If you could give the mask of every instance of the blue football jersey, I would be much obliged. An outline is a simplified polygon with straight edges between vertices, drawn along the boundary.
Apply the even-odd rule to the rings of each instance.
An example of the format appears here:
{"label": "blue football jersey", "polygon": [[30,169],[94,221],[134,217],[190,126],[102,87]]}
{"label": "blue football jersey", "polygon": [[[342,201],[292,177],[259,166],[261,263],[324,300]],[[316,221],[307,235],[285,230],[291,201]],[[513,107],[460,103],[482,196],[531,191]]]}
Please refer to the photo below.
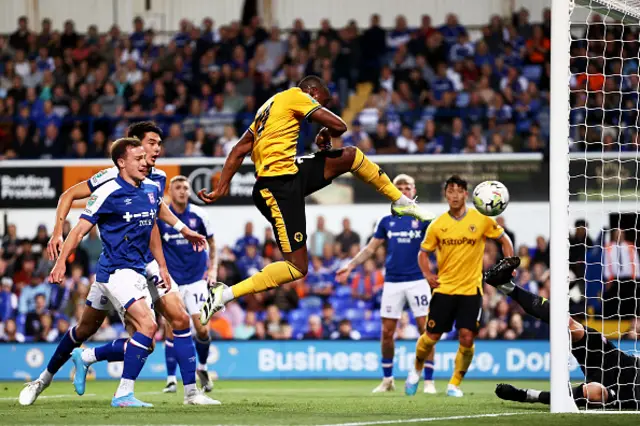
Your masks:
{"label": "blue football jersey", "polygon": [[[179,286],[193,283],[202,280],[207,269],[208,255],[206,251],[198,252],[194,250],[190,242],[183,237],[181,233],[177,232],[173,227],[158,219],[158,225],[162,240],[163,250],[169,272],[171,276]],[[170,206],[171,211],[188,227],[192,230],[209,238],[213,236],[212,224],[203,208],[192,204],[187,204],[185,211],[181,214],[177,213],[173,206]]]}
{"label": "blue football jersey", "polygon": [[108,282],[109,276],[118,269],[132,269],[143,274],[147,263],[147,256],[150,252],[149,245],[151,232],[155,223],[158,210],[162,202],[162,196],[156,183],[147,179],[138,187],[131,185],[119,176],[99,187],[91,196],[83,212],[80,217],[98,226],[103,247],[96,269],[96,281],[104,283]]}
{"label": "blue football jersey", "polygon": [[429,222],[423,222],[407,216],[398,217],[398,216],[389,215],[380,219],[377,224],[373,237],[386,240],[387,244],[387,255],[385,263],[386,274],[385,282],[402,282],[413,281],[423,279],[423,275],[417,263],[417,257],[420,250],[420,245],[425,235]]}
{"label": "blue football jersey", "polygon": [[[119,174],[118,168],[115,166],[110,168],[102,170],[91,177],[87,182],[88,185],[92,192],[94,192],[104,184],[117,178]],[[158,185],[161,197],[165,192],[167,176],[165,172],[154,167],[150,171],[147,177],[150,180],[154,182]],[[145,256],[146,262],[149,263],[154,260],[153,256],[150,251]]]}

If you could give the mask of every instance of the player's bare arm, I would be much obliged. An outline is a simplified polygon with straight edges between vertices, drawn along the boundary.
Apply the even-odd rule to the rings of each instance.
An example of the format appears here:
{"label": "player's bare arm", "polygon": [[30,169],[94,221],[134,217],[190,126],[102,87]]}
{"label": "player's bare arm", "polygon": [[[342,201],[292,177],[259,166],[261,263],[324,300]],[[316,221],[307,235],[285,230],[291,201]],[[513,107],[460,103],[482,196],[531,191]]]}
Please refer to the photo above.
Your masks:
{"label": "player's bare arm", "polygon": [[206,249],[206,237],[192,230],[179,220],[166,204],[163,202],[158,212],[158,218],[180,232],[182,236],[190,242],[195,250],[200,252]]}
{"label": "player's bare arm", "polygon": [[241,166],[244,159],[252,150],[255,139],[253,133],[247,130],[233,148],[229,154],[224,164],[220,179],[218,183],[212,192],[208,193],[203,189],[198,192],[198,197],[207,204],[212,204],[220,198],[227,195],[229,191],[229,185],[233,177]]}
{"label": "player's bare arm", "polygon": [[209,248],[209,267],[207,275],[207,281],[209,285],[213,284],[217,281],[218,267],[218,257],[214,237],[211,237],[207,240]]}
{"label": "player's bare arm", "polygon": [[432,263],[429,258],[429,253],[423,250],[421,250],[418,255],[418,264],[425,278],[429,284],[432,289],[438,288],[440,285],[438,278],[438,275],[432,272],[433,268]]}
{"label": "player's bare arm", "polygon": [[49,282],[61,283],[65,279],[66,265],[66,260],[78,246],[86,234],[95,226],[90,222],[84,219],[80,219],[70,232],[63,244],[60,253],[54,266],[49,276]]}
{"label": "player's bare arm", "polygon": [[498,243],[502,246],[502,251],[505,257],[510,257],[514,256],[514,249],[513,244],[509,236],[508,236],[505,231],[501,237],[497,239]]}
{"label": "player's bare arm", "polygon": [[167,291],[171,289],[171,281],[169,273],[167,267],[166,262],[162,248],[162,243],[160,233],[158,228],[157,223],[155,223],[152,230],[149,245],[150,250],[154,258],[158,264],[160,276],[163,281],[162,285],[166,287]]}
{"label": "player's bare arm", "polygon": [[324,126],[319,132],[315,140],[316,145],[322,150],[326,150],[331,148],[331,138],[341,136],[347,129],[346,123],[338,116],[324,107],[317,110],[310,115],[311,121],[318,123]]}
{"label": "player's bare arm", "polygon": [[345,283],[352,270],[373,256],[376,250],[384,243],[384,239],[374,238],[376,237],[370,239],[369,243],[362,249],[358,253],[358,254],[345,265],[336,272],[336,280],[340,283]]}
{"label": "player's bare arm", "polygon": [[63,226],[70,211],[73,201],[83,199],[89,197],[91,194],[91,190],[86,182],[80,182],[65,191],[60,197],[56,210],[55,223],[53,231],[47,246],[47,254],[50,260],[56,260],[63,244],[63,239],[62,235],[63,231]]}

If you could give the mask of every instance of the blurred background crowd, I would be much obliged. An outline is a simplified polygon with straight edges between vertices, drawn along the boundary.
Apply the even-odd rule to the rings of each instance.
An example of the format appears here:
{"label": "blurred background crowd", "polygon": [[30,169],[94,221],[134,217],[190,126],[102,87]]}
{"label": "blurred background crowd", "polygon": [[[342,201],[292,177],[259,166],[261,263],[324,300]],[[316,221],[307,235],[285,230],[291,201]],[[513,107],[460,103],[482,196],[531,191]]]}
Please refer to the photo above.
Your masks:
{"label": "blurred background crowd", "polygon": [[[210,17],[196,23],[183,20],[172,36],[158,36],[138,17],[129,29],[112,28],[106,35],[89,26],[84,33],[68,20],[62,32],[54,31],[49,20],[43,18],[39,32],[31,32],[26,18],[20,18],[16,32],[0,38],[0,159],[105,158],[112,141],[123,136],[128,123],[151,118],[164,130],[164,155],[171,157],[225,156],[252,119],[257,108],[276,92],[292,87],[306,74],[320,75],[328,84],[335,100],[331,108],[346,119],[350,129],[336,145],[356,145],[368,154],[546,152],[549,136],[550,10],[534,20],[524,8],[507,20],[494,16],[474,37],[453,13],[436,25],[424,14],[420,28],[409,28],[404,17],[399,15],[392,27],[383,28],[377,15],[372,16],[368,28],[359,28],[353,20],[345,28],[334,28],[326,18],[314,32],[297,19],[290,28],[264,28],[258,18],[217,26]],[[211,320],[211,334],[220,339],[378,339],[380,331],[379,300],[384,278],[384,247],[343,285],[335,282],[335,271],[365,244],[369,236],[354,233],[346,217],[341,230],[326,230],[321,219],[310,236],[311,270],[306,279],[229,304],[225,312]],[[574,150],[638,150],[638,28],[603,24],[595,13],[589,25],[572,42],[571,145]],[[0,338],[4,341],[56,341],[80,317],[102,243],[94,230],[68,262],[68,279],[61,287],[45,281],[51,265],[43,254],[49,237],[47,227],[39,226],[32,239],[18,240],[16,226],[6,223],[0,255]],[[229,285],[239,281],[280,256],[270,229],[257,236],[249,222],[235,247],[221,248],[219,278]],[[523,316],[517,305],[486,287],[480,339],[548,338],[548,327]],[[549,287],[549,243],[540,236],[535,247],[517,246],[517,230],[508,230],[523,261],[516,282],[548,298]],[[572,299],[577,310],[584,310],[585,260],[592,243],[582,221],[572,237]],[[114,314],[93,339],[106,341],[124,333]],[[396,337],[415,340],[418,332],[410,315],[403,316]],[[304,123],[298,151],[309,151],[314,128]],[[497,246],[488,241],[484,262],[485,269],[502,256]]]}

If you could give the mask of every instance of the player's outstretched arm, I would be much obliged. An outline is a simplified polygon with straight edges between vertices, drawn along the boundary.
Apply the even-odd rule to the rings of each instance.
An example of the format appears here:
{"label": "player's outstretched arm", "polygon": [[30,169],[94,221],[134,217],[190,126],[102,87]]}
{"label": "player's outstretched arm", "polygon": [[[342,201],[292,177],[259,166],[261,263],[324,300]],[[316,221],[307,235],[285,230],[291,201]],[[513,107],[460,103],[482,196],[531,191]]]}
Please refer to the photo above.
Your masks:
{"label": "player's outstretched arm", "polygon": [[56,260],[63,244],[63,239],[62,235],[64,222],[65,222],[71,208],[73,201],[83,199],[91,195],[91,190],[86,182],[80,182],[67,190],[60,196],[56,211],[56,217],[53,231],[47,246],[47,253],[50,260]]}
{"label": "player's outstretched arm", "polygon": [[500,245],[501,245],[503,254],[504,254],[504,257],[510,257],[514,256],[514,249],[513,244],[509,236],[505,233],[497,240]]}
{"label": "player's outstretched arm", "polygon": [[66,260],[69,256],[77,247],[85,236],[94,226],[91,222],[81,218],[78,222],[72,229],[63,244],[60,253],[54,266],[49,276],[49,281],[53,283],[59,283],[63,281],[65,277],[66,267]]}
{"label": "player's outstretched arm", "polygon": [[[331,137],[338,137],[345,133],[347,129],[346,123],[338,116],[326,108],[323,107],[318,109],[312,113],[308,118],[312,121],[318,123],[325,127]],[[322,129],[321,132],[322,133],[325,129]]]}
{"label": "player's outstretched arm", "polygon": [[233,148],[229,154],[224,164],[220,179],[218,183],[211,193],[206,193],[204,189],[198,191],[198,197],[207,204],[213,203],[222,197],[227,195],[229,191],[229,185],[233,177],[241,166],[244,159],[252,150],[255,139],[253,133],[247,130]]}
{"label": "player's outstretched arm", "polygon": [[209,267],[207,277],[207,281],[209,285],[213,284],[217,281],[218,267],[218,256],[216,248],[215,241],[214,236],[208,238],[209,252]]}
{"label": "player's outstretched arm", "polygon": [[183,222],[179,220],[166,204],[163,201],[158,212],[158,219],[159,219],[171,226],[193,245],[194,250],[199,252],[206,249],[206,238],[202,235],[188,228]]}
{"label": "player's outstretched arm", "polygon": [[166,287],[167,291],[171,289],[171,280],[168,271],[164,254],[162,248],[162,243],[160,233],[158,228],[157,223],[154,223],[150,238],[149,247],[152,254],[157,263],[158,263],[160,276],[163,282],[156,285],[163,285]]}
{"label": "player's outstretched arm", "polygon": [[359,265],[363,263],[368,259],[372,257],[377,249],[379,247],[383,244],[384,240],[382,239],[373,237],[366,246],[359,251],[358,254],[345,265],[336,272],[336,280],[340,283],[345,283],[353,269],[355,269]]}

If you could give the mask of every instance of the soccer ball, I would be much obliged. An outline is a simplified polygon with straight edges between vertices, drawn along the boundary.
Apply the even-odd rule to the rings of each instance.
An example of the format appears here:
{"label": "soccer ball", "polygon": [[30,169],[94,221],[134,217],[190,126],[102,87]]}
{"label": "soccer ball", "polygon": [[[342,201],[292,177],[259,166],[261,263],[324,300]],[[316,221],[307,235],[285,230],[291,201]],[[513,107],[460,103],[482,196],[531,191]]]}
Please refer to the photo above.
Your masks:
{"label": "soccer ball", "polygon": [[473,203],[477,210],[481,213],[488,216],[496,216],[501,214],[506,208],[509,202],[509,192],[505,185],[498,181],[485,181],[476,186],[473,192]]}

